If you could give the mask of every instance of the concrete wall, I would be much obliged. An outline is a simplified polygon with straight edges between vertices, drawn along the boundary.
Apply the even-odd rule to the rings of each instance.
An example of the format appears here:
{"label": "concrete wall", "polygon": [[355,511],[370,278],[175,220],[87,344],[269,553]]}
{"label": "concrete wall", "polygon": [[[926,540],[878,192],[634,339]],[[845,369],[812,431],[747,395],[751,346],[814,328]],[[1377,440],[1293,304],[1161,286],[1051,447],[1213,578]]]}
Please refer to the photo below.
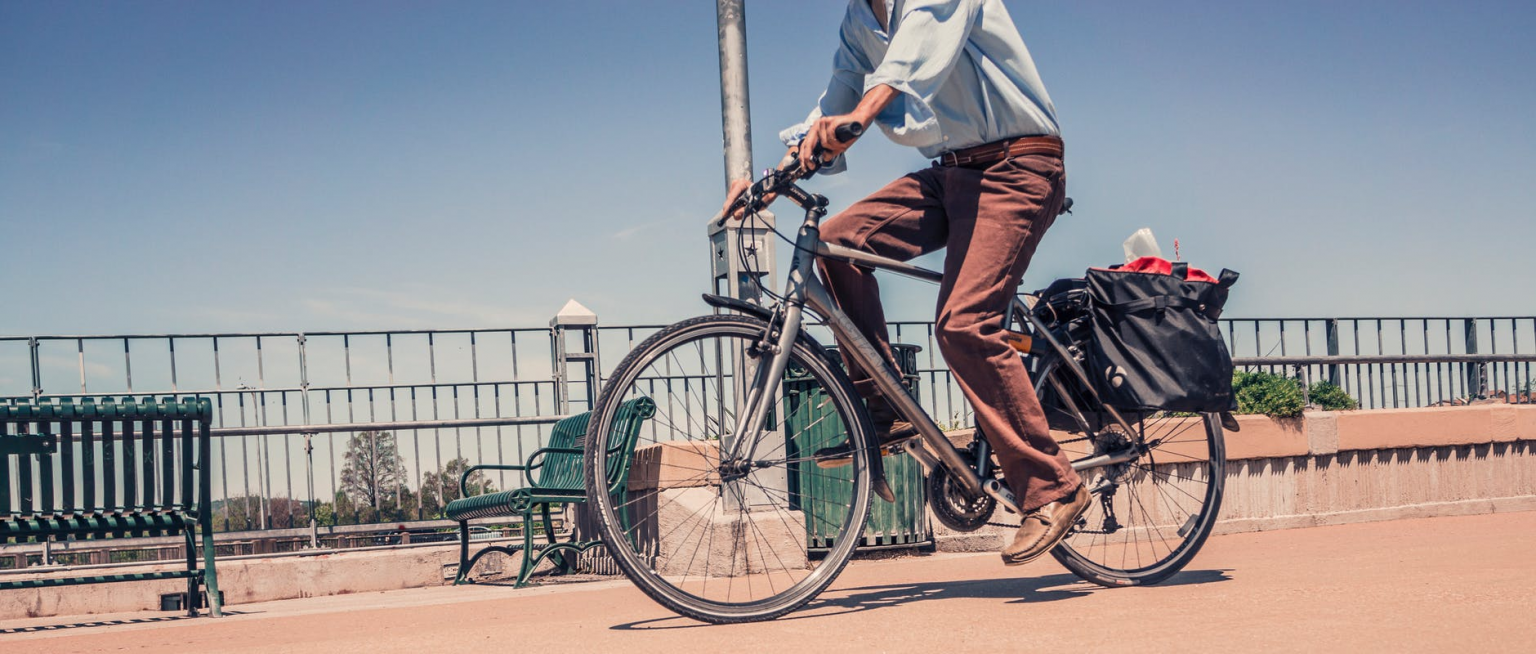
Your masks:
{"label": "concrete wall", "polygon": [[[1464,407],[1308,413],[1299,418],[1279,420],[1261,416],[1238,416],[1242,430],[1226,434],[1228,461],[1224,501],[1215,534],[1419,517],[1536,510],[1536,406],[1485,405]],[[1000,549],[1012,530],[990,527],[968,534],[953,533],[934,522],[940,551],[985,551]],[[1000,522],[1015,516],[1000,516]]]}
{"label": "concrete wall", "polygon": [[[227,609],[237,610],[240,604],[281,599],[370,592],[450,584],[457,566],[457,544],[374,551],[345,551],[329,554],[220,560],[216,566]],[[161,594],[185,593],[185,580],[166,580],[146,582],[129,582],[42,589],[0,591],[0,619],[159,610]],[[492,553],[476,565],[476,570],[496,574],[503,570],[507,557]],[[135,571],[175,570],[177,566],[147,566],[131,568]],[[75,576],[92,573],[78,571],[54,576]],[[131,570],[120,567],[109,572],[114,573]]]}
{"label": "concrete wall", "polygon": [[[1227,435],[1229,464],[1225,498],[1217,534],[1414,517],[1536,510],[1536,406],[1482,406],[1308,414],[1294,421],[1242,416],[1242,431]],[[243,603],[298,597],[370,592],[451,583],[457,560],[457,546],[431,546],[418,548],[220,561],[218,568],[227,606],[235,610]],[[158,609],[160,594],[184,590],[185,584],[169,580],[0,592],[0,619],[136,611]],[[941,551],[998,550],[1011,530],[989,528],[970,534],[947,534],[935,522]],[[476,576],[515,572],[514,561],[497,553],[480,561]]]}

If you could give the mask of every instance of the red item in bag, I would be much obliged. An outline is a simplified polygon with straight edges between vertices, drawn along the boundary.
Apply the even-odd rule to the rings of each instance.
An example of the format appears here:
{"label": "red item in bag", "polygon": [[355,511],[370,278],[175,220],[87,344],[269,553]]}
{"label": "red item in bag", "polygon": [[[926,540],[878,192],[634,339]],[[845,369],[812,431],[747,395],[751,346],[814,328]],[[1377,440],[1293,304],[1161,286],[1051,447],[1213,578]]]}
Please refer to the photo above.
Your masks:
{"label": "red item in bag", "polygon": [[[1172,263],[1165,259],[1159,257],[1145,256],[1117,268],[1112,269],[1122,272],[1138,272],[1142,273],[1172,275]],[[1201,269],[1189,267],[1186,281],[1196,282],[1219,283],[1217,279]]]}

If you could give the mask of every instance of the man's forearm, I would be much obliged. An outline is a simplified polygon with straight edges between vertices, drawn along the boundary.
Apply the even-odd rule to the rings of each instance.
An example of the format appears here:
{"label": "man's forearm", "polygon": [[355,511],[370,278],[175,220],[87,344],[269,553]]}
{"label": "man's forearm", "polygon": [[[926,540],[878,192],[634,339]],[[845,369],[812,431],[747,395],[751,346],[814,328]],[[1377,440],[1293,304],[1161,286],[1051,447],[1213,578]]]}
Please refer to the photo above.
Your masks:
{"label": "man's forearm", "polygon": [[861,124],[867,127],[872,123],[875,117],[899,95],[899,91],[886,84],[880,84],[866,92],[858,105],[849,115],[857,120]]}

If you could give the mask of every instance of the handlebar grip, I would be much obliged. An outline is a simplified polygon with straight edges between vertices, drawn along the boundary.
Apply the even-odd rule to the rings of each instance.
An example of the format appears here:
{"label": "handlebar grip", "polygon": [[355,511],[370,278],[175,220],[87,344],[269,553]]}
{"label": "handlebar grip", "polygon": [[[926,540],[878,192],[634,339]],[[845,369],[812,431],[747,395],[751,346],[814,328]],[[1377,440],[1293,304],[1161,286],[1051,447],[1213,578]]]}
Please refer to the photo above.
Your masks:
{"label": "handlebar grip", "polygon": [[842,125],[836,128],[834,132],[834,138],[840,143],[845,143],[851,141],[860,137],[864,131],[864,125],[855,122]]}

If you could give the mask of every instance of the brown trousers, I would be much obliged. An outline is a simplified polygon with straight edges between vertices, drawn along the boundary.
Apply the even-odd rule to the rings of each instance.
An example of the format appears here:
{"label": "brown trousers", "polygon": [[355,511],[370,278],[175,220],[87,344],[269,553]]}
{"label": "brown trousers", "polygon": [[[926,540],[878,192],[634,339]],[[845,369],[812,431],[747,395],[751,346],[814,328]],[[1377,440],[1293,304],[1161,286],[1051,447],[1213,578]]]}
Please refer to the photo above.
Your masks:
{"label": "brown trousers", "polygon": [[[828,221],[820,232],[824,241],[903,261],[947,247],[943,283],[939,291],[935,336],[938,346],[975,411],[975,421],[994,449],[1005,478],[1027,512],[1063,497],[1078,487],[1080,479],[1048,431],[1047,422],[1021,357],[1003,340],[1005,313],[1041,238],[1059,212],[1064,196],[1064,165],[1060,158],[1048,155],[1024,155],[979,168],[933,166],[902,177]],[[865,336],[890,358],[888,331],[879,296],[878,283],[872,271],[846,263],[821,260],[822,273],[833,296]],[[883,401],[866,373],[847,360],[856,387],[870,401]]]}

